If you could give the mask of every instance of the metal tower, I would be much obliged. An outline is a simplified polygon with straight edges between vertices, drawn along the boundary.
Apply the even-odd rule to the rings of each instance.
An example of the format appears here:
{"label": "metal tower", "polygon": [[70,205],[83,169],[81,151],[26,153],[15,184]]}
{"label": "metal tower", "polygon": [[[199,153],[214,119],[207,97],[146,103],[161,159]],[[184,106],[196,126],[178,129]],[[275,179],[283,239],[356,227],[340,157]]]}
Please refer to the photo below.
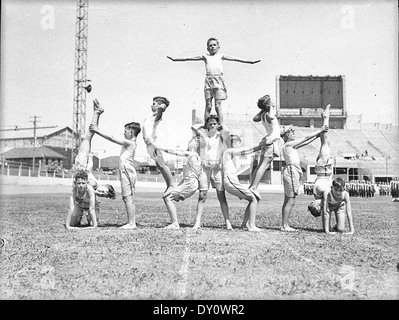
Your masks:
{"label": "metal tower", "polygon": [[88,0],[78,0],[78,5],[76,19],[75,55],[74,89],[73,121],[73,128],[75,135],[72,147],[72,163],[79,147],[81,139],[84,134],[86,123],[86,91],[90,91],[87,85],[87,73],[87,60],[88,26]]}

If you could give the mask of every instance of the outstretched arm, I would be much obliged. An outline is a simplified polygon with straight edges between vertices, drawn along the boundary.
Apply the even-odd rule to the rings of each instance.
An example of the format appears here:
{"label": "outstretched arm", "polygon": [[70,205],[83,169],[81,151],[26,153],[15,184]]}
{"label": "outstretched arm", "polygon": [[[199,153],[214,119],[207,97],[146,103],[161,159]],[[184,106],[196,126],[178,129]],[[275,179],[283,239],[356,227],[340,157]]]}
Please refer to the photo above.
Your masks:
{"label": "outstretched arm", "polygon": [[297,149],[307,145],[311,143],[319,137],[320,136],[317,136],[313,137],[308,140],[304,141],[304,142],[297,145],[294,147]]}
{"label": "outstretched arm", "polygon": [[173,58],[169,56],[167,56],[167,58],[175,62],[190,61],[197,61],[204,60],[203,56],[198,56],[182,58]]}
{"label": "outstretched arm", "polygon": [[90,123],[89,130],[94,132],[106,139],[117,144],[127,147],[133,142],[131,140],[123,139],[119,139],[107,133],[102,131],[96,126]]}
{"label": "outstretched arm", "polygon": [[242,156],[253,153],[262,149],[262,144],[257,145],[257,146],[249,148],[230,148],[225,151],[227,155],[229,153],[233,156]]}
{"label": "outstretched arm", "polygon": [[253,64],[260,62],[262,60],[248,60],[240,58],[229,56],[224,55],[222,59],[224,60],[238,62],[244,63]]}
{"label": "outstretched arm", "polygon": [[163,148],[153,143],[152,144],[156,149],[166,153],[173,154],[179,156],[185,157],[189,156],[190,152],[186,151],[176,150]]}
{"label": "outstretched arm", "polygon": [[328,131],[328,126],[324,125],[323,126],[321,129],[321,130],[315,132],[303,138],[302,138],[289,142],[295,149],[298,149],[312,142],[318,137],[320,136],[320,133]]}

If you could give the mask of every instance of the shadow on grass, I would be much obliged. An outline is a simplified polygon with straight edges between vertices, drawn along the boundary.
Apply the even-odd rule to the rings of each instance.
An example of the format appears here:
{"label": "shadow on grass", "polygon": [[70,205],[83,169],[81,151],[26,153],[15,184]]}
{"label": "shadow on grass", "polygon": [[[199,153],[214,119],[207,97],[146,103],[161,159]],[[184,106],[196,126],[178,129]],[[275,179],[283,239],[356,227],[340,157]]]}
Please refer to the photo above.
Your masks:
{"label": "shadow on grass", "polygon": [[[119,228],[127,224],[127,222],[125,223],[109,223],[99,224],[98,228]],[[148,226],[144,224],[136,223],[137,229],[145,229],[149,228]],[[155,227],[150,227],[155,229],[157,228]]]}
{"label": "shadow on grass", "polygon": [[97,227],[102,228],[106,228],[113,227],[118,228],[123,226],[125,224],[109,223],[103,223],[105,224],[101,224]]}
{"label": "shadow on grass", "polygon": [[314,232],[317,233],[324,233],[323,230],[319,229],[317,229],[309,227],[294,227],[299,230]]}
{"label": "shadow on grass", "polygon": [[[324,232],[320,229],[318,229],[310,227],[293,227],[298,230],[313,232],[318,233],[322,233]],[[260,229],[265,230],[269,230],[280,231],[281,233],[281,227],[279,226],[271,226],[269,227],[260,227]]]}

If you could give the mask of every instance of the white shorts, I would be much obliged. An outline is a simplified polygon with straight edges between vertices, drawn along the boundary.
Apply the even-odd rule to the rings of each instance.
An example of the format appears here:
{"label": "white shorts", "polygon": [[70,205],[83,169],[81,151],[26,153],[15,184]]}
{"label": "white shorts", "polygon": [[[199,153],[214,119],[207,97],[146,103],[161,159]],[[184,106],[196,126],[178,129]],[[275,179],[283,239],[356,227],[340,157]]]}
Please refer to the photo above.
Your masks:
{"label": "white shorts", "polygon": [[288,165],[290,166],[286,166],[283,170],[283,177],[284,193],[286,197],[290,198],[294,198],[299,194],[300,180],[302,173],[298,168],[292,165]]}
{"label": "white shorts", "polygon": [[249,201],[254,200],[256,199],[255,195],[247,188],[242,185],[239,181],[237,175],[231,175],[227,174],[226,176],[225,174],[223,181],[225,190],[229,193],[236,196],[241,199],[244,199]]}
{"label": "white shorts", "polygon": [[120,168],[119,167],[120,176],[121,188],[122,198],[129,196],[134,195],[135,189],[135,185],[137,178],[137,176],[135,168],[130,166],[124,166]]}
{"label": "white shorts", "polygon": [[193,177],[185,177],[185,178],[181,180],[179,184],[173,189],[170,195],[171,199],[175,201],[183,201],[188,198],[192,196],[199,188],[199,182],[197,178]]}
{"label": "white shorts", "polygon": [[318,177],[315,182],[313,190],[313,194],[315,199],[319,199],[323,198],[324,191],[325,192],[329,192],[331,189],[331,176],[326,176],[325,178],[323,177]]}
{"label": "white shorts", "polygon": [[262,146],[261,153],[265,158],[271,158],[278,157],[279,155],[279,143],[275,141],[271,144],[270,145]]}
{"label": "white shorts", "polygon": [[202,171],[199,180],[199,190],[208,190],[210,184],[218,191],[224,191],[223,183],[222,170],[219,165],[219,164],[215,165],[209,166],[204,166],[202,167]]}
{"label": "white shorts", "polygon": [[205,77],[204,91],[205,99],[209,99],[213,97],[216,99],[221,100],[226,100],[227,98],[227,90],[224,81],[223,76],[219,75],[209,75]]}

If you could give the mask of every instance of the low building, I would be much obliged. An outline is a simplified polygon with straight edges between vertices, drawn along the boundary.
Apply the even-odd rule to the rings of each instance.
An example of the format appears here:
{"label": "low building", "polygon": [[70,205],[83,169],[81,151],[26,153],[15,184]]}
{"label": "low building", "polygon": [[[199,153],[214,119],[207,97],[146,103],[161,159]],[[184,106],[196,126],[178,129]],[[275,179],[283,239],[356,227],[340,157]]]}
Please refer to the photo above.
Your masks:
{"label": "low building", "polygon": [[35,164],[35,168],[39,168],[41,170],[49,171],[49,172],[61,170],[64,166],[64,162],[66,159],[66,157],[59,153],[47,147],[28,147],[24,148],[15,148],[1,154],[2,163],[9,165],[13,164],[15,166],[33,167],[33,160]]}
{"label": "low building", "polygon": [[[33,129],[31,130],[20,130],[17,128],[14,130],[2,131],[0,137],[0,155],[12,149],[26,149],[23,151],[20,150],[15,152],[22,152],[26,153],[29,148],[32,156],[30,160],[32,163],[34,150],[44,146],[58,153],[63,155],[63,167],[69,169],[72,165],[72,149],[74,133],[70,127],[67,126],[57,130],[46,128],[42,129],[38,128],[36,130],[36,137],[34,137]],[[34,149],[34,147],[35,139],[37,141]]]}

